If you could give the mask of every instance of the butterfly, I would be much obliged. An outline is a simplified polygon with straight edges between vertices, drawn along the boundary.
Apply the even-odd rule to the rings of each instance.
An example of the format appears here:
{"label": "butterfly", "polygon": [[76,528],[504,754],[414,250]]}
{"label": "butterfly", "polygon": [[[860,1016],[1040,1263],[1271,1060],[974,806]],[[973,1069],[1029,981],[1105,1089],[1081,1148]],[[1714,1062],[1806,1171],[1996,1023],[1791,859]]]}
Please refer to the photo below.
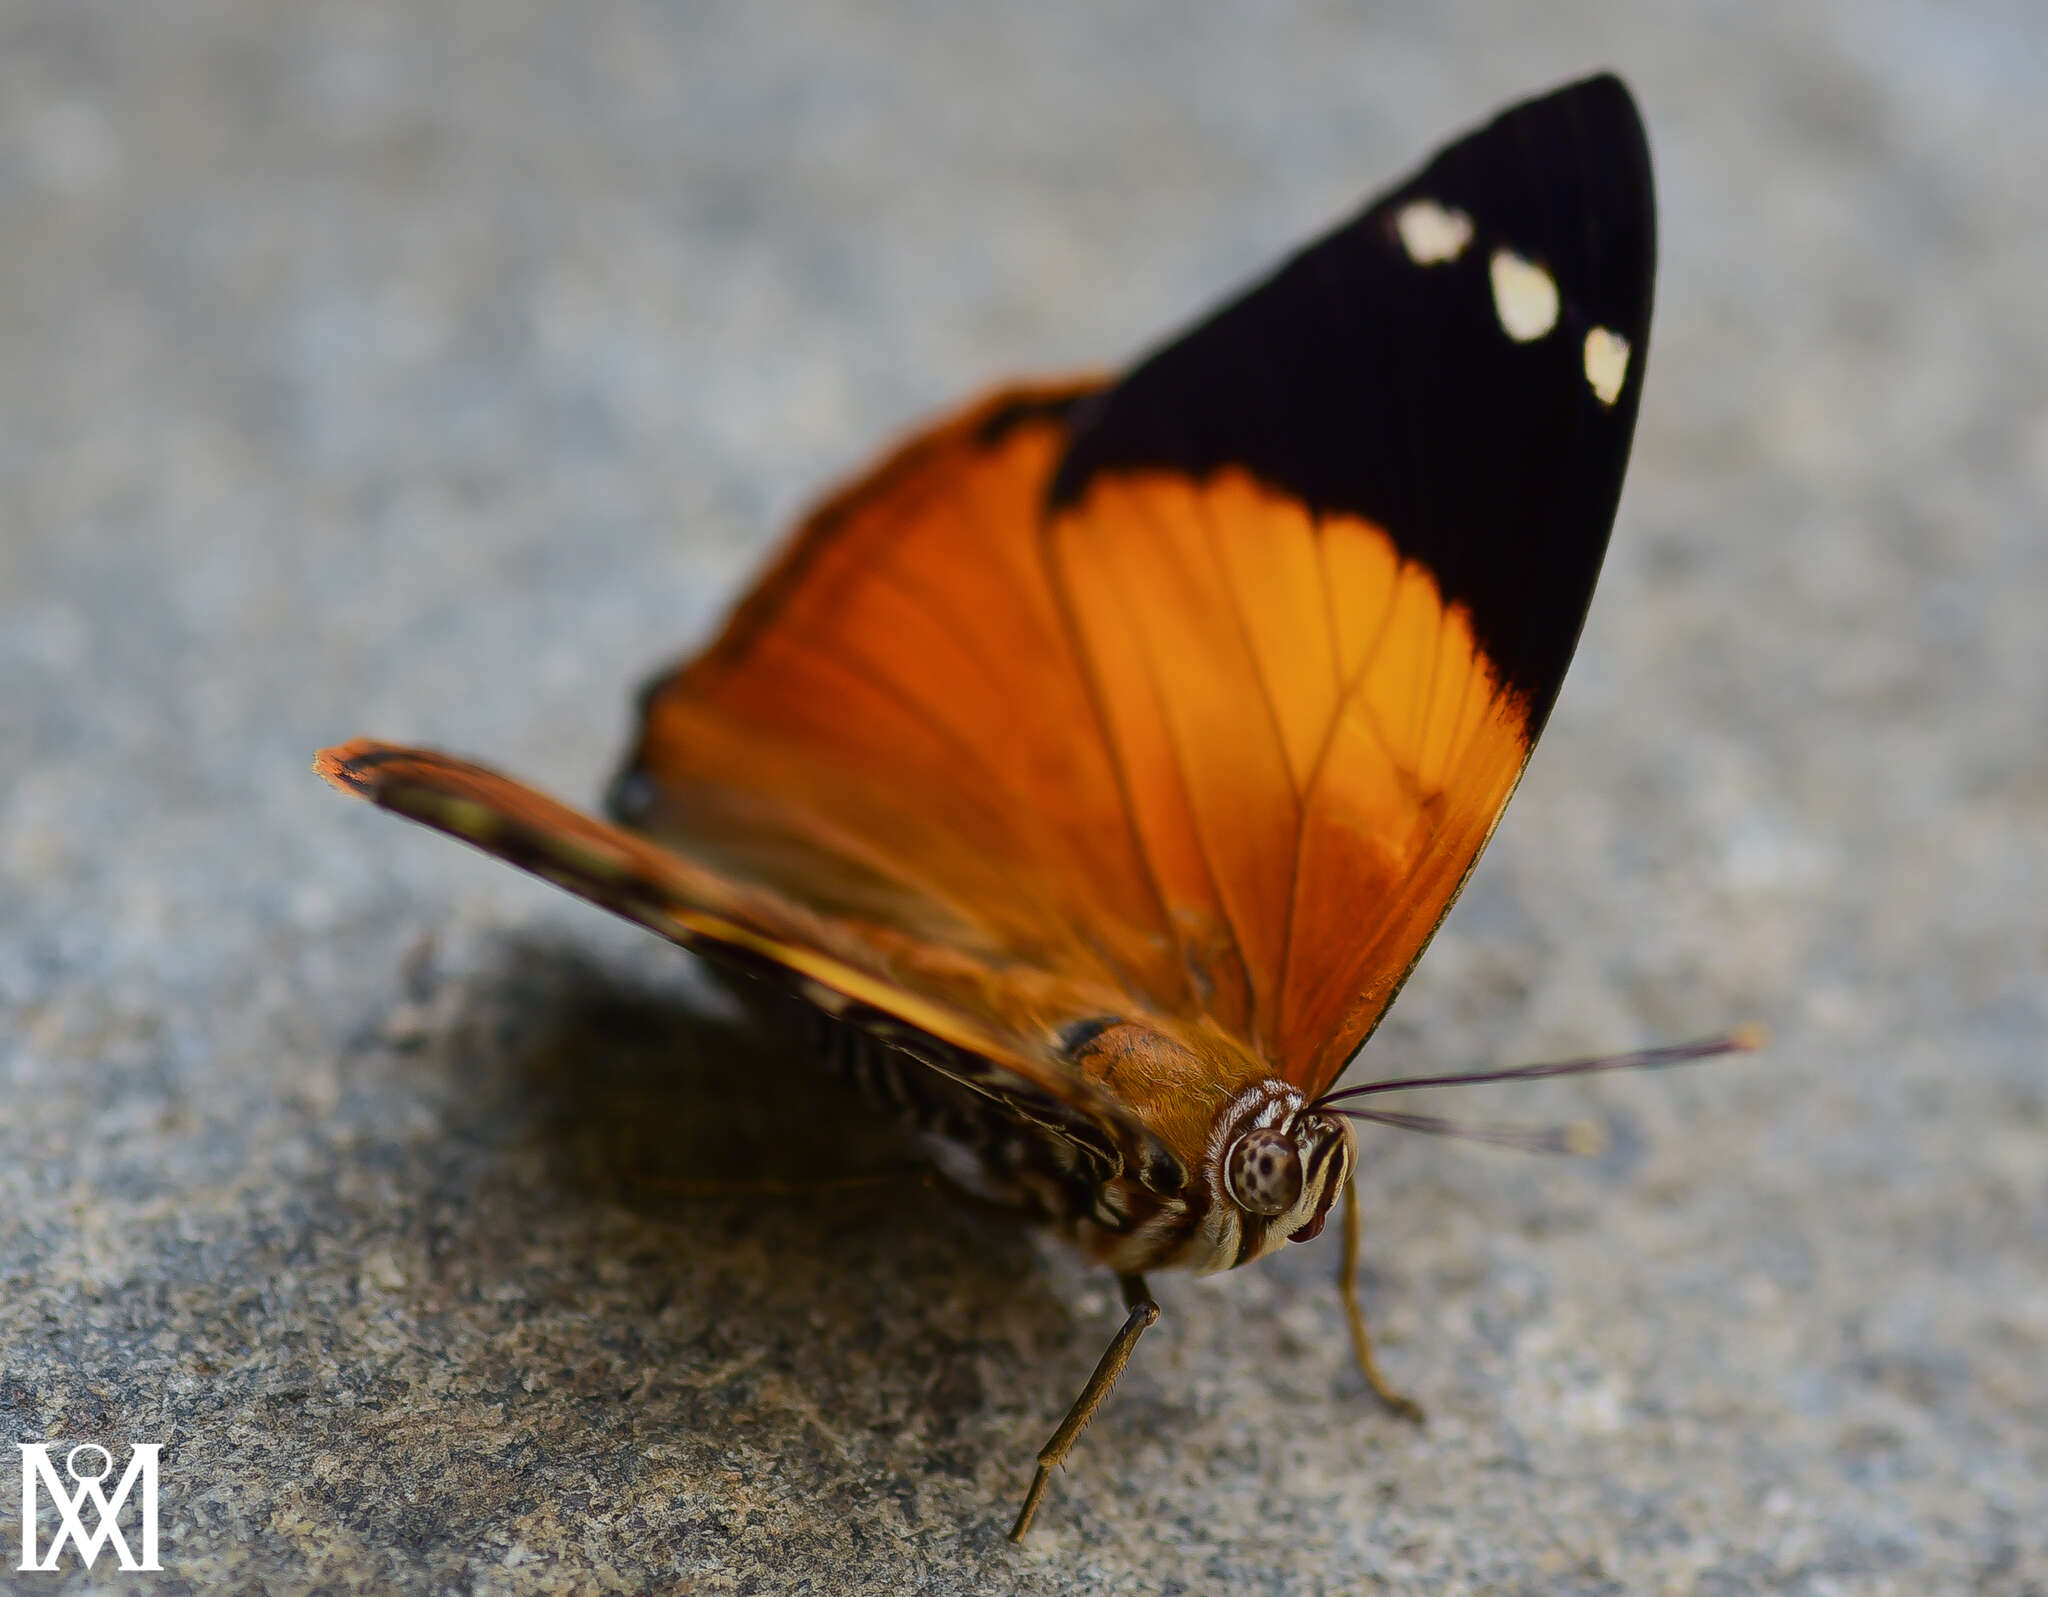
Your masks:
{"label": "butterfly", "polygon": [[[1382,1017],[1492,835],[1551,709],[1583,623],[1617,506],[1644,379],[1655,260],[1653,181],[1644,127],[1622,82],[1602,74],[1506,109],[1226,306],[1120,375],[1003,387],[916,435],[813,512],[707,648],[645,689],[637,738],[597,820],[480,766],[441,753],[358,740],[320,753],[315,768],[337,786],[475,845],[703,955],[761,1007],[798,1015],[820,1056],[902,1111],[957,1182],[1052,1225],[1119,1276],[1129,1317],[1039,1459],[1011,1536],[1023,1539],[1052,1476],[1157,1315],[1147,1271],[1231,1269],[1316,1236],[1346,1195],[1343,1295],[1362,1373],[1395,1410],[1420,1413],[1380,1375],[1356,1296],[1355,1118],[1443,1131],[1447,1123],[1357,1105],[1383,1084],[1330,1088]],[[1407,1085],[1667,1063],[1749,1044],[1742,1038]]]}

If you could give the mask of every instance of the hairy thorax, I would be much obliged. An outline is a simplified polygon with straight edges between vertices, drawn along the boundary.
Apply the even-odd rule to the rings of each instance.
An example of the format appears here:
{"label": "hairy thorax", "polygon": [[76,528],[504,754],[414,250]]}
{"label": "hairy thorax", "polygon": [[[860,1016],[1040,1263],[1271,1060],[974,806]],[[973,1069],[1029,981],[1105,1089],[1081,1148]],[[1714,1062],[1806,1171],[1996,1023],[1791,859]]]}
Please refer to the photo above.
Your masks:
{"label": "hairy thorax", "polygon": [[1075,1213],[1065,1228],[1093,1256],[1125,1273],[1176,1266],[1204,1273],[1232,1268],[1319,1233],[1353,1166],[1356,1151],[1346,1122],[1310,1108],[1301,1092],[1220,1038],[1184,1041],[1140,1022],[1116,1021],[1084,1029],[1069,1039],[1068,1057],[1073,1066],[1142,1118],[1182,1159],[1188,1178],[1177,1193],[1151,1192],[1126,1172],[1106,1183],[1085,1212]]}

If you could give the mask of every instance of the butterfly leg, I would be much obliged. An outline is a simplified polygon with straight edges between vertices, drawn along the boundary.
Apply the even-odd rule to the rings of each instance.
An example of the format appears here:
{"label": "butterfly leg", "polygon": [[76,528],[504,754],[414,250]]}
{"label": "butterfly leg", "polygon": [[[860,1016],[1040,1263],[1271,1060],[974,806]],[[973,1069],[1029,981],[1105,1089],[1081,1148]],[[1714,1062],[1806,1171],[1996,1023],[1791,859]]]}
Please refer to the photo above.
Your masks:
{"label": "butterfly leg", "polygon": [[1426,1415],[1419,1403],[1392,1387],[1378,1367],[1358,1296],[1358,1272],[1361,1244],[1361,1227],[1355,1177],[1346,1185],[1343,1231],[1344,1254],[1339,1276],[1339,1288],[1348,1318],[1356,1359],[1364,1378],[1380,1401],[1397,1416],[1422,1424]]}
{"label": "butterfly leg", "polygon": [[1126,1321],[1106,1349],[1092,1375],[1049,1440],[1038,1452],[1036,1473],[1008,1538],[1021,1544],[1030,1527],[1054,1469],[1058,1467],[1109,1394],[1130,1359],[1141,1335],[1158,1320],[1159,1309],[1141,1275],[1119,1275],[1119,1282],[1128,1311]]}

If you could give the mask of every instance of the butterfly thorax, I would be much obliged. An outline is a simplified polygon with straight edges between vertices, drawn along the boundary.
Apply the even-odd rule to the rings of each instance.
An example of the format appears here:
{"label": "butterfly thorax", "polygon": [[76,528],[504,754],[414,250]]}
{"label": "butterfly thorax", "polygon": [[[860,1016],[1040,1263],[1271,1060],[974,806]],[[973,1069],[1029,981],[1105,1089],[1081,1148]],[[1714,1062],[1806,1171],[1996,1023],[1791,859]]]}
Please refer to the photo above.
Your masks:
{"label": "butterfly thorax", "polygon": [[1353,1165],[1354,1145],[1346,1122],[1308,1108],[1304,1095],[1220,1036],[1179,1036],[1126,1019],[1081,1027],[1067,1038],[1069,1063],[1142,1120],[1180,1156],[1185,1175],[1178,1192],[1156,1195],[1152,1205],[1137,1191],[1118,1195],[1131,1209],[1151,1211],[1123,1226],[1102,1227],[1087,1218],[1072,1228],[1077,1242],[1121,1271],[1181,1267],[1208,1274],[1268,1255],[1289,1240],[1309,1240],[1319,1232]]}

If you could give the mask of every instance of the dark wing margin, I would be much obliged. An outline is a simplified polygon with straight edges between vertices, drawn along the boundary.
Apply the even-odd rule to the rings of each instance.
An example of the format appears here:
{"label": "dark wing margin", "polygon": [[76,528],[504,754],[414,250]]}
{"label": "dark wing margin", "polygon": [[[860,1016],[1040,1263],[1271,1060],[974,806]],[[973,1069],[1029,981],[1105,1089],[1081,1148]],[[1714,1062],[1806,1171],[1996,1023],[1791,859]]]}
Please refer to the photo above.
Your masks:
{"label": "dark wing margin", "polygon": [[[1653,186],[1646,134],[1628,89],[1605,73],[1520,104],[1435,156],[1424,168],[1075,413],[1076,437],[1050,489],[1054,508],[1079,503],[1099,474],[1149,465],[1202,479],[1236,466],[1319,514],[1356,514],[1386,530],[1403,555],[1430,570],[1447,600],[1467,607],[1479,643],[1523,704],[1532,743],[1553,702],[1580,632],[1617,506],[1637,413],[1647,350],[1656,250]],[[1503,329],[1490,278],[1499,251],[1540,267],[1556,286],[1559,312],[1549,332],[1520,342]],[[1398,219],[1415,202],[1427,202],[1470,226],[1470,241],[1451,258],[1420,265],[1403,245]],[[1586,342],[1597,328],[1624,341],[1628,354],[1619,392],[1605,400],[1590,385]]]}

